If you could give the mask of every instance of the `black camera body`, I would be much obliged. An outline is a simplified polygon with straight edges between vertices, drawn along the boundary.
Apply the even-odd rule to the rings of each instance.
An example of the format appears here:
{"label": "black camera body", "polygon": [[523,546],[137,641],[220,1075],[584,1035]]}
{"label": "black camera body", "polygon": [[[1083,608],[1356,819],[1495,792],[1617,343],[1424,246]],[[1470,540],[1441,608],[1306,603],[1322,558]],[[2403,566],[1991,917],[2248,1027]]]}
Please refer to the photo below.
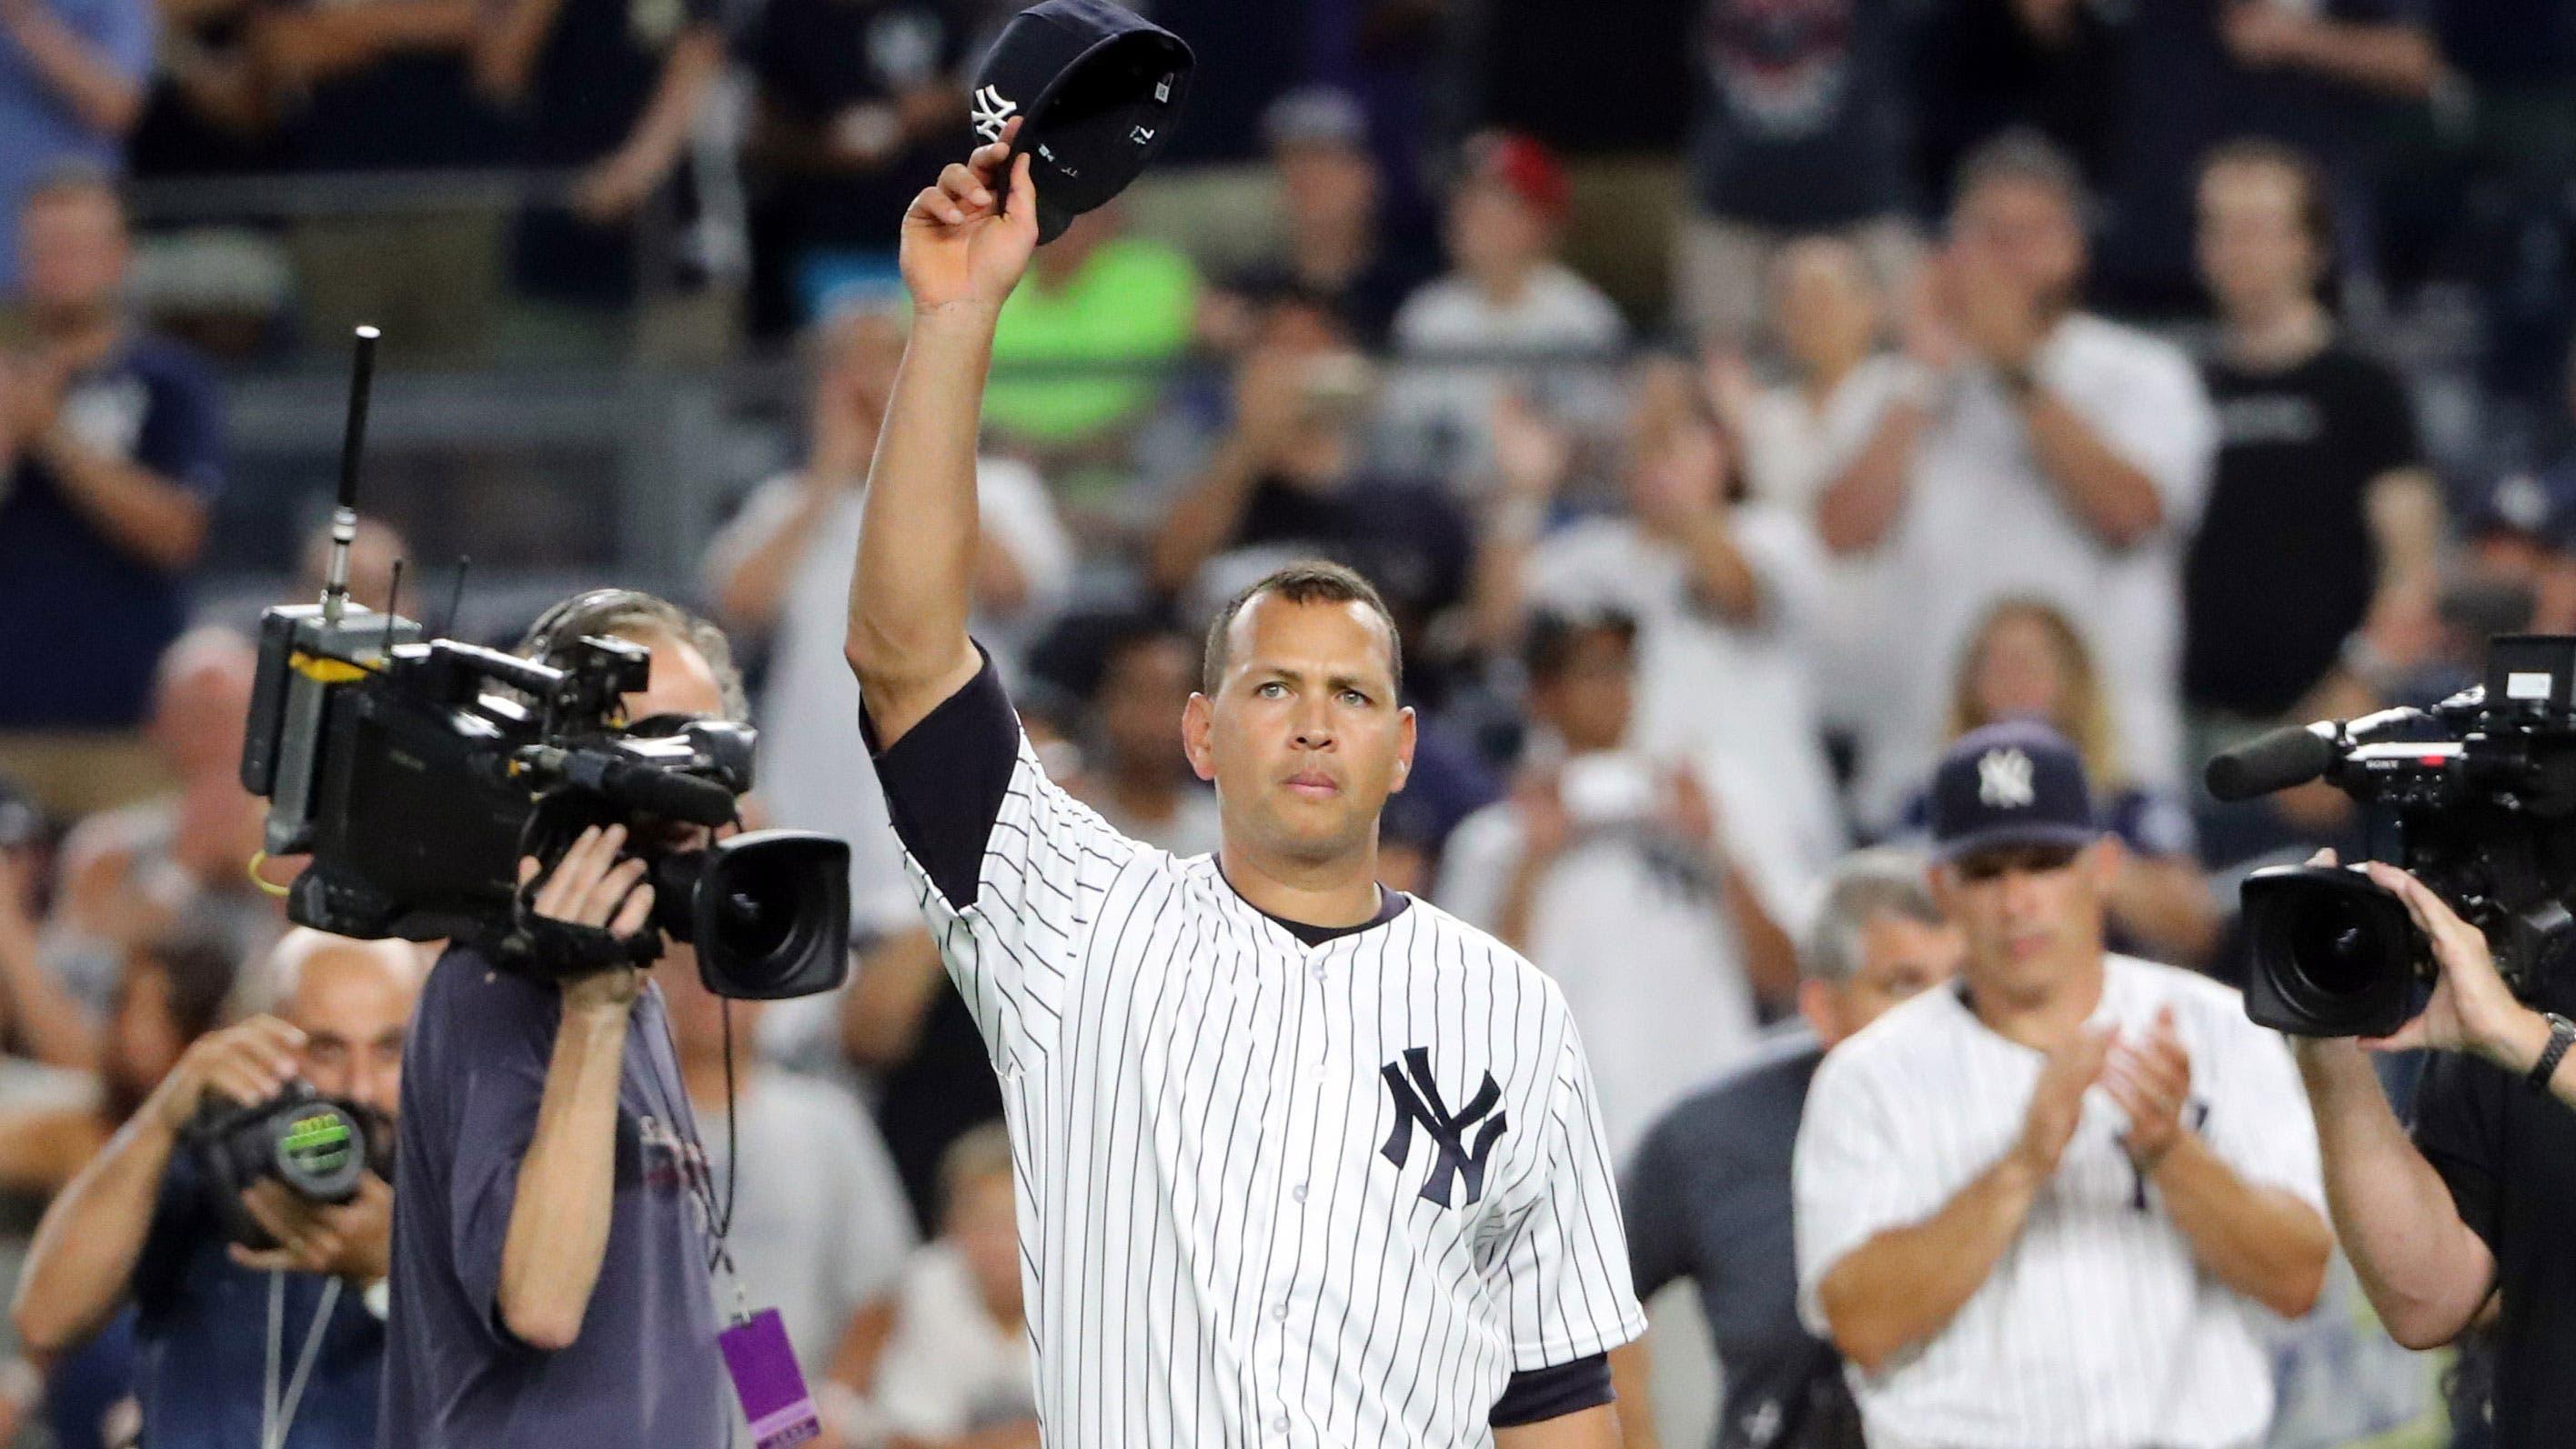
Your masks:
{"label": "black camera body", "polygon": [[262,1181],[275,1180],[310,1203],[343,1204],[355,1199],[363,1175],[389,1158],[391,1142],[379,1113],[323,1095],[298,1078],[266,1102],[245,1106],[210,1097],[182,1135],[205,1177],[206,1194],[231,1239],[257,1251],[273,1248],[277,1243],[240,1204],[241,1193]]}
{"label": "black camera body", "polygon": [[258,670],[240,778],[271,803],[264,845],[269,855],[309,854],[311,862],[288,889],[288,915],[296,922],[346,937],[468,941],[504,968],[547,977],[598,968],[529,951],[518,909],[518,859],[533,855],[549,870],[584,827],[621,822],[629,829],[628,853],[648,860],[656,897],[650,929],[696,947],[702,979],[719,995],[764,1000],[833,990],[847,977],[848,844],[830,837],[782,829],[739,834],[699,849],[695,828],[733,824],[751,782],[755,732],[747,725],[706,720],[625,722],[621,697],[646,685],[650,651],[623,639],[581,638],[559,667],[448,639],[425,639],[412,621],[329,604],[273,608],[263,617]]}
{"label": "black camera body", "polygon": [[[2243,799],[2323,778],[2364,807],[2369,856],[2407,869],[2487,938],[2501,975],[2518,997],[2528,999],[2576,937],[2576,636],[2508,635],[2491,639],[2486,680],[2427,711],[2402,709],[2278,732],[2211,760],[2208,787],[2222,800]],[[2245,1005],[2252,1020],[2297,1036],[2385,1036],[2414,1014],[2434,971],[2429,944],[2401,902],[2349,868],[2299,866],[2257,870],[2244,882],[2242,901],[2252,958]]]}

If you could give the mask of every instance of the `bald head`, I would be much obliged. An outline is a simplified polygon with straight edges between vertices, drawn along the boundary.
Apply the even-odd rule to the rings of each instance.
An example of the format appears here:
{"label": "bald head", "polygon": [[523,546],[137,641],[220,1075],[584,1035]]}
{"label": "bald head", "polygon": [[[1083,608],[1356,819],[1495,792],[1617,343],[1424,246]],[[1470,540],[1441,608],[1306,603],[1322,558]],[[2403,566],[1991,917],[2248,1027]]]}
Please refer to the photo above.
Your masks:
{"label": "bald head", "polygon": [[229,629],[207,626],[185,632],[165,650],[156,668],[149,734],[155,745],[183,781],[237,770],[257,666],[257,651],[248,639]]}
{"label": "bald head", "polygon": [[270,954],[267,977],[275,993],[276,1014],[303,1032],[302,1074],[319,1092],[368,1104],[390,1116],[397,1110],[402,1043],[422,979],[417,953],[403,940],[359,941],[301,928],[289,933]]}

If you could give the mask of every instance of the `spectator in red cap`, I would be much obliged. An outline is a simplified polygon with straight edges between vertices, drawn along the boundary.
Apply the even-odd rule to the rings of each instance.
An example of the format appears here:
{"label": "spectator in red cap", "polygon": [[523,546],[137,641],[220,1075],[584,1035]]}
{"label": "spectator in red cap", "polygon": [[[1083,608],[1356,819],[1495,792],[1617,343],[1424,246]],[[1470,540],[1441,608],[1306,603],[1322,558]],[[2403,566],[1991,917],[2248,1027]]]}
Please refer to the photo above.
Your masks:
{"label": "spectator in red cap", "polygon": [[1424,450],[1408,461],[1458,477],[1481,473],[1483,423],[1504,391],[1519,388],[1519,367],[1584,355],[1609,355],[1624,341],[1625,325],[1606,296],[1556,258],[1560,226],[1570,207],[1570,186],[1560,161],[1538,141],[1515,133],[1487,132],[1468,143],[1466,169],[1450,198],[1445,236],[1454,270],[1415,291],[1394,318],[1393,339],[1397,351],[1415,366],[1390,399],[1395,422]]}

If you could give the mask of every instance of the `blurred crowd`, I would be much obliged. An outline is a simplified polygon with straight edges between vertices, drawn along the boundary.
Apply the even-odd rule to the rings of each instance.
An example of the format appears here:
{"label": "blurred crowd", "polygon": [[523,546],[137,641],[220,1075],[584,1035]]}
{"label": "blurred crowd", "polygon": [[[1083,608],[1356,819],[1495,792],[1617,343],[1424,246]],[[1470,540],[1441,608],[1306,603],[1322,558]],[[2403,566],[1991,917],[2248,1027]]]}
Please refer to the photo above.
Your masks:
{"label": "blurred crowd", "polygon": [[[1730,0],[1569,8],[1368,0],[1261,7],[1158,0],[1152,14],[1200,46],[1202,74],[1170,173],[1046,247],[1002,317],[984,463],[976,634],[1003,669],[1050,770],[1120,830],[1182,855],[1214,848],[1217,804],[1175,747],[1211,604],[1292,556],[1341,559],[1377,583],[1403,626],[1420,753],[1384,824],[1385,878],[1499,935],[1560,982],[1589,1045],[1615,1150],[1672,1150],[1661,1119],[1829,989],[1902,993],[1818,920],[1903,932],[1939,922],[1899,881],[1854,905],[1825,885],[1851,850],[1921,837],[1931,768],[1952,740],[1999,721],[2041,721],[2072,742],[2120,859],[2105,898],[2113,949],[2241,980],[2234,886],[2250,869],[2360,844],[2350,805],[2321,786],[2222,808],[2194,783],[2208,755],[2278,724],[2433,700],[2474,680],[2489,633],[2576,630],[2576,6],[2557,0]],[[753,664],[767,817],[853,838],[858,972],[840,996],[730,1013],[741,1096],[743,1271],[785,1316],[843,1444],[1034,1445],[994,1071],[916,916],[858,739],[841,633],[862,488],[907,325],[893,282],[893,218],[968,140],[963,79],[1003,11],[953,0],[0,0],[0,633],[0,1240],[11,1245],[204,1032],[279,1003],[283,909],[255,865],[262,813],[235,773],[255,653],[238,620],[195,615],[190,590],[227,474],[221,369],[274,356],[280,335],[376,319],[426,358],[487,359],[499,338],[699,358],[792,344],[806,395],[787,468],[753,486],[705,553],[695,594]],[[303,209],[233,234],[135,225],[126,180],[359,176],[506,175],[507,207]],[[93,1445],[134,1370],[131,1318],[87,1347],[0,1375],[0,1430],[44,1420],[58,1445]],[[2442,296],[2470,300],[2485,435],[2446,456],[2430,443],[2406,328]],[[2312,1385],[2285,1398],[2276,1444],[2345,1443],[2422,1407]],[[728,1019],[690,981],[663,982],[701,1124],[720,1116]],[[402,538],[372,520],[358,548],[359,597],[380,604]],[[2361,1381],[2388,1371],[2313,1345]]]}

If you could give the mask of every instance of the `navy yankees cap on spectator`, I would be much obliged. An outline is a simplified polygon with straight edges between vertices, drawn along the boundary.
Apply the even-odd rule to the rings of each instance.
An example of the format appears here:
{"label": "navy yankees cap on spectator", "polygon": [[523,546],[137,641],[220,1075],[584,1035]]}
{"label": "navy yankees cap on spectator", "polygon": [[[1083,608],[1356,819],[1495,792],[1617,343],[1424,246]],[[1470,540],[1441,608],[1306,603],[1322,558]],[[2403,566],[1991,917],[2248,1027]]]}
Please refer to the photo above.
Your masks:
{"label": "navy yankees cap on spectator", "polygon": [[2011,720],[1983,727],[1962,737],[1945,753],[1935,773],[1929,803],[1931,832],[1939,858],[1946,862],[1995,849],[2034,846],[2083,847],[2101,836],[2080,754],[2065,738],[2041,723]]}
{"label": "navy yankees cap on spectator", "polygon": [[1106,0],[1045,0],[1009,20],[977,71],[969,118],[984,141],[997,140],[1011,118],[1022,119],[1013,150],[1031,155],[1041,244],[1060,235],[1075,217],[1105,203],[1126,187],[1168,140],[1182,105],[1194,60],[1190,48],[1175,35]]}
{"label": "navy yankees cap on spectator", "polygon": [[2498,479],[2472,514],[2472,534],[2514,534],[2528,537],[2560,551],[2576,548],[2576,458],[2538,472],[2515,472]]}

